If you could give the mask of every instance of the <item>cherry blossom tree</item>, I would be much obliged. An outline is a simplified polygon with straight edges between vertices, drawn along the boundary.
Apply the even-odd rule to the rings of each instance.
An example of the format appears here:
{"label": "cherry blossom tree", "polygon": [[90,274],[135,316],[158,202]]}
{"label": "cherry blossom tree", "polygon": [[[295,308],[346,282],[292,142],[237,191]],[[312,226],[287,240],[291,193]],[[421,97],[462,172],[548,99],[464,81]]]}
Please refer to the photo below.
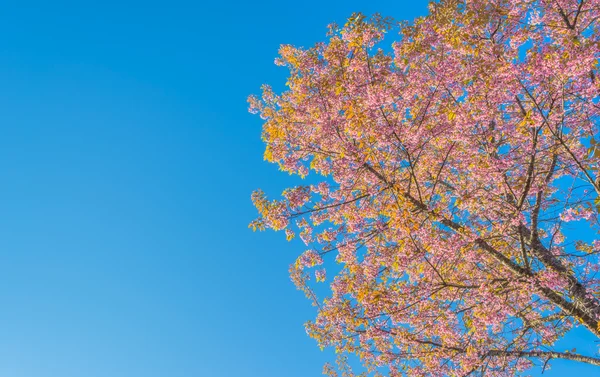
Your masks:
{"label": "cherry blossom tree", "polygon": [[[250,224],[255,229],[284,230],[289,240],[298,235],[308,248],[290,268],[292,281],[313,301],[319,312],[315,320],[307,324],[307,332],[323,347],[334,347],[339,354],[356,354],[371,373],[394,376],[512,376],[535,365],[544,366],[550,359],[566,359],[600,366],[600,356],[560,350],[553,345],[571,329],[579,325],[600,340],[600,248],[599,229],[600,157],[600,81],[598,77],[600,0],[443,0],[431,3],[429,15],[400,25],[387,19],[354,14],[342,28],[331,24],[327,41],[306,49],[283,45],[276,63],[289,69],[288,89],[279,95],[265,85],[261,97],[249,97],[251,110],[262,116],[266,160],[278,164],[282,171],[307,177],[308,184],[287,189],[278,200],[269,199],[261,190],[251,196],[261,216]],[[330,291],[314,286],[320,282],[329,283]],[[385,36],[396,37],[391,45],[383,43]],[[326,372],[336,376],[334,368],[326,367]],[[320,298],[316,291],[329,293]]]}

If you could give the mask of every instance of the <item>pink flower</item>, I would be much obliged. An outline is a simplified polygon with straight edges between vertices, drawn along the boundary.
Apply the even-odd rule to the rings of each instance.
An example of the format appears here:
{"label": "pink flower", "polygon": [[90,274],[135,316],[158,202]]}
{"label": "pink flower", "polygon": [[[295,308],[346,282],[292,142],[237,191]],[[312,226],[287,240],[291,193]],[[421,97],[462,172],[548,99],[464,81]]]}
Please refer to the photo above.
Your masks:
{"label": "pink flower", "polygon": [[322,269],[315,271],[315,277],[317,282],[324,282],[326,278],[326,273],[325,269]]}

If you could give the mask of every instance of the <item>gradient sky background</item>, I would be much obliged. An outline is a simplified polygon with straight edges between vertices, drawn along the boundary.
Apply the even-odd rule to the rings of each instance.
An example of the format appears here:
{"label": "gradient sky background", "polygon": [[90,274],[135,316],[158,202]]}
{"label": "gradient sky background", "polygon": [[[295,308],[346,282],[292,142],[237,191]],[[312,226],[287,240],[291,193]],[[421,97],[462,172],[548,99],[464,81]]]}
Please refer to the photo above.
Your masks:
{"label": "gradient sky background", "polygon": [[[95,2],[27,1],[2,2],[0,16],[0,376],[15,377],[255,377],[319,377],[323,362],[332,359],[332,352],[321,352],[305,334],[302,324],[314,316],[314,310],[288,279],[287,269],[303,245],[285,242],[283,234],[252,233],[246,226],[256,215],[250,201],[250,191],[259,187],[274,195],[293,181],[262,160],[261,119],[247,113],[246,95],[257,93],[262,82],[281,88],[286,72],[272,64],[280,43],[308,46],[325,38],[326,25],[334,21],[342,24],[353,11],[378,12],[405,20],[426,12],[426,1],[360,1],[244,2],[122,1]],[[557,363],[545,376],[595,376],[593,367]],[[583,332],[569,339],[582,352],[593,351],[594,345]]]}

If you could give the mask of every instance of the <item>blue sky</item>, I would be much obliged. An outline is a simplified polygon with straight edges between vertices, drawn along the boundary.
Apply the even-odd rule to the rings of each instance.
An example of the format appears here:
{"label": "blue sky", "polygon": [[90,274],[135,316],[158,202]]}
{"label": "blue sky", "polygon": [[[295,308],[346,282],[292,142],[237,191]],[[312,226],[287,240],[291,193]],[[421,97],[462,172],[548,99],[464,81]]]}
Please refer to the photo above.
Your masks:
{"label": "blue sky", "polygon": [[[193,376],[230,377],[319,377],[323,363],[333,355],[322,351],[306,336],[302,324],[314,316],[314,310],[288,279],[287,268],[302,248],[298,243],[286,243],[282,234],[252,233],[246,226],[255,216],[249,193],[258,187],[274,194],[290,184],[291,178],[261,160],[260,119],[247,113],[246,95],[257,93],[262,82],[282,86],[286,72],[272,64],[279,44],[310,45],[325,38],[326,25],[334,21],[341,23],[354,11],[378,12],[405,20],[426,12],[426,1],[367,1],[238,2],[126,1],[92,2],[4,1],[0,18],[0,211],[0,375],[15,377],[186,377]],[[579,367],[578,374],[592,376],[592,369]],[[561,376],[559,365],[546,376]]]}

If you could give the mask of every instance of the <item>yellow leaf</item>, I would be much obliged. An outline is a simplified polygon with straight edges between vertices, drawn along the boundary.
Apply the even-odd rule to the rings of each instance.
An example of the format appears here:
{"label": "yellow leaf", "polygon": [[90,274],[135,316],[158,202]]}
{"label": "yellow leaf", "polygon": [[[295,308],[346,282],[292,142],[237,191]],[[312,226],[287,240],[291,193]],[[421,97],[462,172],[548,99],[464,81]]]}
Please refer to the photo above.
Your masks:
{"label": "yellow leaf", "polygon": [[264,160],[271,162],[273,161],[273,158],[271,149],[267,147],[264,153]]}

